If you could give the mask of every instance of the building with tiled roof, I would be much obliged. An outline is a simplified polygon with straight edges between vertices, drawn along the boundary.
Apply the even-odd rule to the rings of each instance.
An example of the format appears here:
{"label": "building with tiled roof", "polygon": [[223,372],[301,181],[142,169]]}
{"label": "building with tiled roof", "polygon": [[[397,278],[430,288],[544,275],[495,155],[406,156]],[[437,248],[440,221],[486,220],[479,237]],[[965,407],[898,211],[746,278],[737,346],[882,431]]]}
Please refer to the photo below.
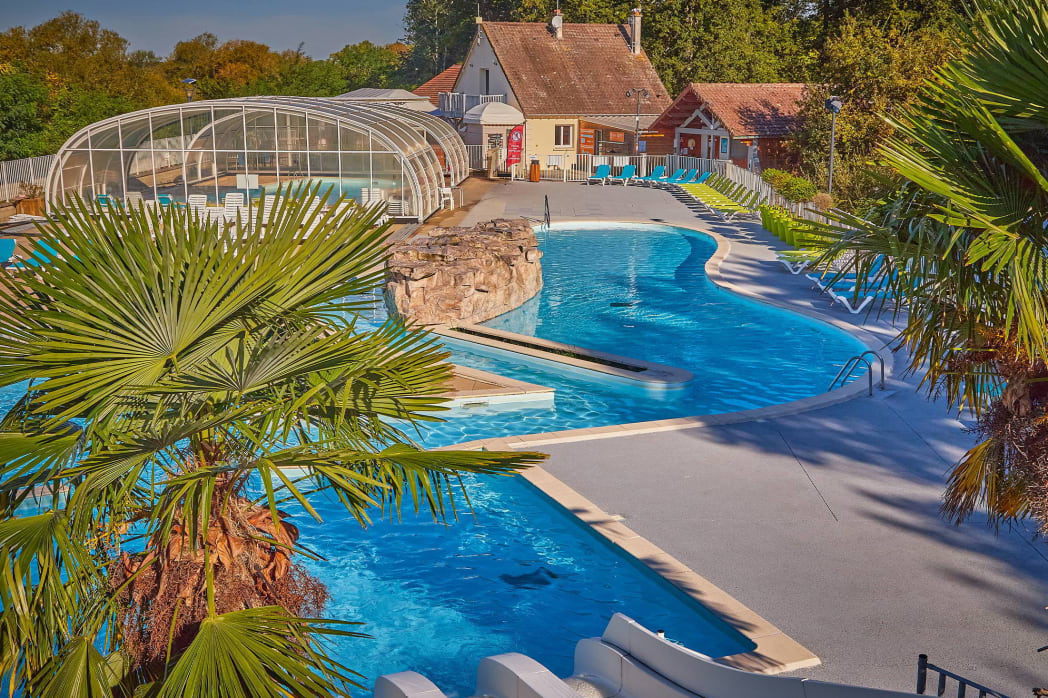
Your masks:
{"label": "building with tiled roof", "polygon": [[462,64],[456,64],[451,66],[417,87],[412,91],[414,94],[428,99],[435,107],[439,106],[439,100],[438,95],[442,92],[452,92],[459,74],[462,68]]}
{"label": "building with tiled roof", "polygon": [[[478,19],[476,34],[455,83],[454,90],[441,96],[441,110],[446,118],[461,119],[471,108],[486,101],[502,101],[522,112],[525,128],[524,155],[551,156],[567,167],[578,153],[629,153],[635,150],[634,135],[637,125],[638,97],[625,95],[631,89],[642,95],[639,102],[640,129],[645,129],[672,101],[641,45],[641,12],[633,9],[627,25],[563,23],[558,9],[550,23],[487,22]],[[497,145],[500,134],[485,132],[485,145]]]}
{"label": "building with tiled roof", "polygon": [[804,83],[691,83],[652,124],[651,129],[662,133],[677,154],[714,159],[730,159],[740,166],[755,169],[784,164],[785,154],[783,143],[796,127],[805,87]]}

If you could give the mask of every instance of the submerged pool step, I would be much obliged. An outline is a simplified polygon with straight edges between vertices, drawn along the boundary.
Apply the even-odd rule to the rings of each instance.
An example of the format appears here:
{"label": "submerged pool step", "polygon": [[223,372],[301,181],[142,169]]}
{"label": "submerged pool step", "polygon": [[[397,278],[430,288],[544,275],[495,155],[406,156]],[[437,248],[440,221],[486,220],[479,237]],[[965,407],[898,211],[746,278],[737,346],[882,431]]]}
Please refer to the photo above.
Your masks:
{"label": "submerged pool step", "polygon": [[456,364],[453,368],[453,378],[448,390],[443,396],[448,399],[445,407],[472,408],[499,406],[511,406],[523,403],[530,407],[538,403],[552,403],[555,392],[553,388],[526,382],[481,370]]}
{"label": "submerged pool step", "polygon": [[646,383],[653,387],[679,387],[691,381],[694,375],[685,369],[549,340],[472,324],[462,324],[453,327],[439,326],[430,329],[441,336],[503,350]]}

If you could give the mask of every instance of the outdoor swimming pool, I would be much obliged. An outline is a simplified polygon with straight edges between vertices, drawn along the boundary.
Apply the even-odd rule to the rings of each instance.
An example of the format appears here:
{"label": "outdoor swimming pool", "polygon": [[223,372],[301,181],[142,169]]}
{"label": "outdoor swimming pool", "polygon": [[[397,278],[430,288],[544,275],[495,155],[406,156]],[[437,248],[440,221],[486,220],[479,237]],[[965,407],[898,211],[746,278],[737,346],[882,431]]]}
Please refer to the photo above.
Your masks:
{"label": "outdoor swimming pool", "polygon": [[550,362],[457,341],[447,341],[454,362],[556,389],[554,404],[522,404],[510,412],[505,405],[454,410],[446,422],[433,426],[423,439],[426,444],[443,445],[477,439],[746,410],[822,394],[844,361],[866,349],[856,338],[825,323],[726,291],[707,279],[704,266],[717,247],[713,239],[698,232],[670,225],[561,224],[538,233],[542,252],[544,290],[521,307],[484,324],[491,327],[684,368],[695,375],[683,388],[664,390],[587,371],[559,367]]}
{"label": "outdoor swimming pool", "polygon": [[[404,511],[402,521],[383,518],[366,530],[333,503],[318,503],[323,524],[295,515],[304,544],[324,555],[326,561],[306,563],[332,592],[328,617],[364,621],[374,640],[342,639],[337,646],[338,661],[366,675],[368,686],[380,674],[411,669],[427,675],[451,696],[470,696],[479,658],[510,650],[528,654],[563,676],[569,673],[576,640],[599,634],[613,612],[620,611],[694,649],[713,656],[749,651],[751,642],[636,562],[623,556],[523,480],[512,478],[471,478],[468,482],[475,512],[448,527]],[[706,278],[703,265],[716,248],[712,240],[696,232],[664,226],[601,225],[559,226],[541,234],[545,288],[539,296],[488,325],[686,368],[696,377],[683,388],[665,390],[465,344],[449,343],[454,361],[557,389],[553,403],[457,409],[419,438],[427,446],[441,446],[475,439],[749,409],[822,393],[840,364],[864,348],[856,339],[829,326],[719,289]],[[10,407],[17,395],[17,386],[0,391],[0,408]]]}
{"label": "outdoor swimming pool", "polygon": [[580,638],[598,636],[614,612],[620,611],[690,647],[717,657],[752,650],[753,643],[658,577],[616,551],[521,478],[471,478],[468,483],[475,512],[447,527],[406,512],[401,523],[384,519],[364,533],[355,520],[333,504],[319,508],[325,522],[319,525],[296,515],[296,524],[302,526],[302,541],[327,557],[327,561],[307,565],[329,587],[332,597],[326,616],[363,622],[374,640],[344,638],[337,646],[339,661],[369,677],[368,685],[381,674],[410,669],[426,675],[452,697],[473,695],[476,665],[482,657],[513,651],[533,656],[562,677],[571,674],[574,645]]}

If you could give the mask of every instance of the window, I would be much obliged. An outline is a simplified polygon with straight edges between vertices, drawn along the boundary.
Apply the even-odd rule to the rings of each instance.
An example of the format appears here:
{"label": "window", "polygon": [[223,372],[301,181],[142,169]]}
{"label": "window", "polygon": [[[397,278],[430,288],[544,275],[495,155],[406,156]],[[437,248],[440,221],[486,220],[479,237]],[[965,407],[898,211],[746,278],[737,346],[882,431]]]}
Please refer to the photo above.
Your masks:
{"label": "window", "polygon": [[547,155],[547,168],[561,168],[563,165],[563,155]]}
{"label": "window", "polygon": [[482,96],[490,94],[490,71],[487,69],[480,69],[480,87]]}
{"label": "window", "polygon": [[555,147],[562,148],[569,148],[574,146],[574,125],[555,125]]}

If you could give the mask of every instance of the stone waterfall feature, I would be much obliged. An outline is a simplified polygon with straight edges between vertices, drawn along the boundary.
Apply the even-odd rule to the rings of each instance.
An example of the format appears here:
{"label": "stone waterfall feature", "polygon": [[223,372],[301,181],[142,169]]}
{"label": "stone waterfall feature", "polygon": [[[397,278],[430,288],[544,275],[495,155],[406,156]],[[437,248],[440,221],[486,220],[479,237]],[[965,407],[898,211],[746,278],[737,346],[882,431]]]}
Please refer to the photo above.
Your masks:
{"label": "stone waterfall feature", "polygon": [[434,228],[391,246],[388,264],[387,301],[400,315],[425,325],[482,322],[516,308],[538,293],[542,286],[540,253],[532,226],[524,219],[498,219],[471,227]]}

